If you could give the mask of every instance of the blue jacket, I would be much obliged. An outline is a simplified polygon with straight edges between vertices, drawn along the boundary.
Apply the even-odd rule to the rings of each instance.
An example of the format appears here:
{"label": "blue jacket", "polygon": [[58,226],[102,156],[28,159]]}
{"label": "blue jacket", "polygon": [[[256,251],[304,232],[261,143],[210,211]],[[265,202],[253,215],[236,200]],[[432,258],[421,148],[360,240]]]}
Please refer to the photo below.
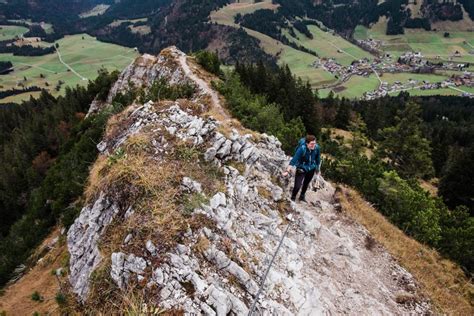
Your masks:
{"label": "blue jacket", "polygon": [[302,144],[304,145],[299,146],[290,162],[290,166],[295,166],[296,168],[305,170],[305,172],[315,169],[319,172],[319,168],[321,160],[320,153],[320,148],[317,144],[314,150],[309,150],[306,144]]}

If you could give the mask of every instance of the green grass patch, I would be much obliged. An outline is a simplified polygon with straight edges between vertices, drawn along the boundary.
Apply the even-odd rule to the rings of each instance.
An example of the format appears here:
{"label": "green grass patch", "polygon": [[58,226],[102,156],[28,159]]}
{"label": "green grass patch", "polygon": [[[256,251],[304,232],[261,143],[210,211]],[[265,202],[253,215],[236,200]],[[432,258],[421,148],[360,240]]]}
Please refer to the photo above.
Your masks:
{"label": "green grass patch", "polygon": [[328,84],[336,81],[335,76],[321,68],[315,68],[310,66],[316,59],[316,57],[308,53],[303,52],[290,47],[285,45],[279,60],[279,65],[287,64],[295,76],[300,77],[304,80],[308,80],[312,87],[316,87],[320,86],[324,84]]}
{"label": "green grass patch", "polygon": [[[452,95],[457,96],[461,95],[461,92],[458,91],[453,89],[448,88],[445,88],[441,89],[431,90],[411,89],[406,91],[412,96],[422,96],[439,95],[448,96]],[[394,93],[389,93],[389,95],[394,96],[398,95],[401,92],[392,92]]]}
{"label": "green grass patch", "polygon": [[210,17],[212,22],[225,25],[235,26],[234,19],[235,16],[240,13],[241,15],[249,14],[261,9],[276,9],[277,6],[273,4],[271,0],[266,0],[254,3],[251,1],[247,1],[243,0],[238,3],[233,3],[225,6],[216,11],[211,12]]}
{"label": "green grass patch", "polygon": [[[79,35],[67,36],[57,41],[63,60],[66,63],[82,76],[90,80],[94,80],[97,77],[99,68],[105,68],[110,71],[118,70],[121,71],[137,57],[138,53],[133,49],[113,44],[105,43],[101,42],[86,34],[77,34]],[[88,81],[82,80],[59,61],[57,54],[50,54],[43,56],[37,56],[33,57],[25,56],[14,56],[11,54],[0,54],[0,61],[11,61],[14,67],[14,71],[8,74],[0,77],[0,90],[6,90],[17,87],[20,82],[26,87],[35,85],[40,87],[46,89],[55,96],[63,95],[66,86],[86,85]],[[38,95],[30,92],[0,100],[1,103],[12,102],[18,102],[29,99],[30,95]],[[58,91],[55,89],[60,79],[63,83]]]}
{"label": "green grass patch", "polygon": [[2,41],[12,39],[23,34],[27,32],[28,30],[26,27],[13,25],[0,25],[0,41]]}
{"label": "green grass patch", "polygon": [[337,93],[336,94],[342,97],[351,98],[351,99],[356,98],[360,98],[363,94],[365,92],[376,90],[379,86],[380,82],[375,75],[370,75],[369,77],[353,76],[346,82],[342,85],[345,89]]}
{"label": "green grass patch", "polygon": [[314,51],[321,57],[333,58],[342,65],[348,66],[355,60],[366,58],[373,59],[372,55],[338,35],[334,33],[324,31],[314,25],[308,25],[308,29],[313,35],[313,39],[308,38],[303,34],[295,30],[298,39],[296,39],[284,31],[286,37],[298,44]]}
{"label": "green grass patch", "polygon": [[410,79],[414,80],[421,81],[425,80],[431,83],[440,82],[445,80],[448,79],[448,76],[435,74],[426,74],[406,73],[385,73],[381,75],[381,80],[390,84],[397,82],[395,81],[399,81],[403,83],[407,83]]}

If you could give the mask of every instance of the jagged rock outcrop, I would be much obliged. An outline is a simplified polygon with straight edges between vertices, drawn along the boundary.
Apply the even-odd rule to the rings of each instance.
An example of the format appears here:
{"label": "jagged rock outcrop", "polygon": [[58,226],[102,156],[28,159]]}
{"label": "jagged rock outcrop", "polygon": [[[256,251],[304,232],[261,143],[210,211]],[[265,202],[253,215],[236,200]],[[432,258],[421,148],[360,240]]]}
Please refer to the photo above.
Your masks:
{"label": "jagged rock outcrop", "polygon": [[[130,137],[145,130],[152,134],[153,152],[147,152],[158,164],[165,163],[174,137],[200,150],[205,160],[212,164],[222,172],[223,187],[216,192],[206,193],[203,184],[191,177],[182,177],[179,187],[181,192],[202,196],[201,202],[193,208],[191,216],[200,216],[214,223],[183,231],[183,241],[165,253],[159,253],[161,240],[153,239],[134,246],[135,252],[122,251],[121,247],[133,242],[132,234],[127,235],[120,246],[112,250],[110,276],[120,289],[125,289],[132,284],[137,284],[158,294],[146,298],[149,303],[165,309],[178,308],[190,315],[200,314],[211,315],[247,315],[255,299],[256,313],[261,315],[356,314],[401,314],[430,312],[429,304],[420,299],[404,305],[396,302],[401,292],[416,296],[417,286],[411,275],[397,264],[391,256],[380,247],[369,250],[365,246],[367,231],[337,211],[333,201],[334,189],[331,184],[322,180],[324,188],[307,194],[311,204],[295,204],[288,201],[288,180],[280,176],[289,159],[281,149],[281,143],[274,137],[263,134],[255,136],[234,128],[224,133],[222,123],[211,117],[193,114],[182,100],[156,103],[132,104],[123,116],[124,122],[113,138],[105,138],[98,146],[103,155],[109,155],[125,144]],[[114,219],[126,225],[134,212],[129,206],[118,207],[111,192],[102,192],[97,200],[83,208],[80,215],[68,232],[68,247],[71,254],[70,280],[74,291],[83,300],[87,300],[90,274],[103,259],[97,246],[107,225]],[[159,76],[170,76],[176,80],[194,80],[178,69],[166,70],[166,65],[175,65],[182,54],[174,48],[157,57],[146,57],[124,72],[110,95],[125,87],[123,83],[133,77],[137,84],[148,85]],[[258,298],[257,294],[270,261],[280,242],[287,225],[291,225],[272,266]],[[206,93],[202,82],[198,85],[201,95]],[[205,108],[196,97],[197,107]],[[160,69],[154,68],[160,60]]]}
{"label": "jagged rock outcrop", "polygon": [[85,297],[89,289],[89,278],[94,269],[101,260],[101,256],[97,245],[104,230],[111,222],[119,210],[118,206],[111,200],[101,193],[99,197],[94,203],[83,208],[79,216],[69,230],[67,235],[68,245],[68,249],[71,257],[70,262],[70,281],[73,291],[81,297]]}

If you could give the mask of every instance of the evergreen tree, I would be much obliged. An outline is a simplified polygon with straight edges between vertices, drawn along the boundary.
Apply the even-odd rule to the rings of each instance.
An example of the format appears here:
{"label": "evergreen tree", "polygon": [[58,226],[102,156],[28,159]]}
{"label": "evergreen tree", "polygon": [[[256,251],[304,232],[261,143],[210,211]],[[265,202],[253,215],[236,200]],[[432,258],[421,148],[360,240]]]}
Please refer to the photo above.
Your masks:
{"label": "evergreen tree", "polygon": [[346,129],[348,128],[350,122],[351,112],[351,106],[350,102],[346,99],[343,99],[341,103],[339,104],[336,115],[335,120],[335,125],[337,128]]}
{"label": "evergreen tree", "polygon": [[382,158],[388,158],[390,164],[402,175],[406,177],[429,178],[433,176],[434,170],[430,155],[431,149],[429,141],[421,135],[421,125],[422,121],[420,117],[421,107],[417,104],[412,102],[408,102],[404,110],[399,111],[398,116],[395,118],[396,122],[395,126],[384,128],[381,132],[382,140],[378,149],[378,155]]}
{"label": "evergreen tree", "polygon": [[472,214],[474,214],[474,199],[473,195],[474,181],[474,146],[469,147],[471,148],[463,149],[456,148],[451,151],[439,185],[439,195],[443,197],[444,202],[451,208],[454,208],[459,205],[463,205],[467,206]]}

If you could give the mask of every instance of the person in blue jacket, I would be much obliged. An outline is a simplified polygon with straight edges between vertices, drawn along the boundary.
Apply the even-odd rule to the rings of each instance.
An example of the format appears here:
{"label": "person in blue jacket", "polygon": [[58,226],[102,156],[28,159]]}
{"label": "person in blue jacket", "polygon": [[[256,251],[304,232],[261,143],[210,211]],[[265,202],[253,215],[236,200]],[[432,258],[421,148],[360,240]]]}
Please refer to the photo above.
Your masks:
{"label": "person in blue jacket", "polygon": [[292,158],[287,169],[282,175],[286,177],[292,170],[292,166],[296,168],[295,177],[295,183],[292,191],[291,200],[295,201],[297,194],[301,188],[301,193],[298,201],[306,202],[305,198],[305,194],[310,183],[316,171],[318,173],[321,160],[319,146],[316,141],[316,137],[313,135],[308,135],[299,141],[298,146],[293,157]]}

